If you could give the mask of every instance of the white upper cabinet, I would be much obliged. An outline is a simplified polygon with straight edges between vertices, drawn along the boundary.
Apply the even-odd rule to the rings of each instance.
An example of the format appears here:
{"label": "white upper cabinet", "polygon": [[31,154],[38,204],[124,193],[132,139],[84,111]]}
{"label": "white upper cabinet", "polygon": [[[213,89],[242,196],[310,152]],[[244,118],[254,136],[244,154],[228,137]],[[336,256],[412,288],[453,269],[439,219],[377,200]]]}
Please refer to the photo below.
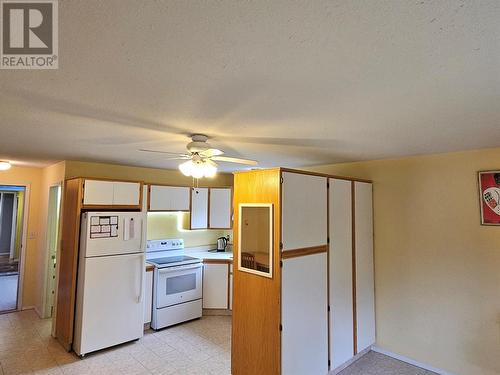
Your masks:
{"label": "white upper cabinet", "polygon": [[115,182],[109,181],[89,180],[85,180],[84,187],[84,205],[112,205],[113,201],[114,183]]}
{"label": "white upper cabinet", "polygon": [[141,184],[134,182],[113,182],[113,205],[136,205],[140,204],[140,192]]}
{"label": "white upper cabinet", "polygon": [[152,211],[189,211],[190,205],[190,188],[188,187],[150,185],[149,210]]}
{"label": "white upper cabinet", "polygon": [[230,229],[232,225],[231,226],[232,203],[232,188],[210,188],[209,201],[210,201],[209,208],[209,227],[216,229]]}
{"label": "white upper cabinet", "polygon": [[287,172],[282,173],[283,180],[282,189],[282,229],[283,251],[326,245],[327,243],[327,177]]}
{"label": "white upper cabinet", "polygon": [[375,343],[375,315],[374,276],[373,239],[373,220],[372,197],[372,183],[354,182],[355,230],[355,258],[356,280],[357,348],[358,353],[362,351]]}
{"label": "white upper cabinet", "polygon": [[102,206],[124,205],[136,206],[140,205],[140,193],[141,183],[137,182],[104,181],[100,180],[90,180],[86,179],[84,184],[83,205],[104,205]]}
{"label": "white upper cabinet", "polygon": [[208,228],[208,188],[191,188],[191,206],[190,229],[204,229]]}

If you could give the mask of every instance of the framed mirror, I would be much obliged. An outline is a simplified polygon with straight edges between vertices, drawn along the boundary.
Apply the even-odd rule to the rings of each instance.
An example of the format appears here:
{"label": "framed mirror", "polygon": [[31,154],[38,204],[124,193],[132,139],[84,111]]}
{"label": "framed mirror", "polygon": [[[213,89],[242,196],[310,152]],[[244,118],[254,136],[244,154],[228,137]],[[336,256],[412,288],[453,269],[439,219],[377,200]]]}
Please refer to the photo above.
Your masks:
{"label": "framed mirror", "polygon": [[273,266],[273,204],[245,204],[239,204],[238,247],[238,270],[272,278]]}

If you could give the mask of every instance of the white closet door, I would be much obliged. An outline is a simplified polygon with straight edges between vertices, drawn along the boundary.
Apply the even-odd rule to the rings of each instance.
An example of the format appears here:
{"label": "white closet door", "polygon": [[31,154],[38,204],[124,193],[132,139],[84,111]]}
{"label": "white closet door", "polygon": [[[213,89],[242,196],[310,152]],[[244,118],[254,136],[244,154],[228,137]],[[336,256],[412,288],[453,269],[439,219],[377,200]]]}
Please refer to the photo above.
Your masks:
{"label": "white closet door", "polygon": [[327,244],[327,178],[319,176],[287,172],[282,173],[283,180],[282,189],[282,229],[283,251],[325,245]]}
{"label": "white closet door", "polygon": [[210,188],[210,195],[209,202],[210,200],[209,220],[209,224],[210,228],[218,228],[216,229],[224,228],[231,229],[231,224],[232,204],[231,200],[232,196],[231,192],[231,188]]}
{"label": "white closet door", "polygon": [[330,179],[329,203],[330,207],[329,213],[330,243],[329,273],[330,277],[330,337],[331,341],[330,354],[333,370],[354,356],[354,332],[353,309],[352,256],[352,206],[351,181],[335,179]]}
{"label": "white closet door", "polygon": [[328,349],[327,294],[327,253],[309,255],[283,260],[282,279],[282,375],[325,375],[328,371]]}
{"label": "white closet door", "polygon": [[372,183],[355,182],[355,238],[356,280],[356,301],[357,323],[357,351],[360,352],[375,343],[375,308],[374,285],[373,244],[373,220],[372,197]]}
{"label": "white closet door", "polygon": [[206,229],[208,226],[208,188],[192,188],[191,195],[191,229]]}

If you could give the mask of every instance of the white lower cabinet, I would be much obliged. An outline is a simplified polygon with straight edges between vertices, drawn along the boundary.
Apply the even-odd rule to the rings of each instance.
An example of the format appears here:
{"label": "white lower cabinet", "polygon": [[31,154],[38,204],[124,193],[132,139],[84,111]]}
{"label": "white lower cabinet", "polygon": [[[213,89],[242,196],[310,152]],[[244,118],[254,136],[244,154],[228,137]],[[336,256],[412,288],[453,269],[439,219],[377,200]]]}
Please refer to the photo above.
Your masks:
{"label": "white lower cabinet", "polygon": [[327,307],[327,253],[320,253],[283,260],[282,277],[282,375],[324,375],[328,373],[328,330]]}
{"label": "white lower cabinet", "polygon": [[228,286],[229,268],[227,263],[221,264],[204,264],[203,271],[203,308],[208,309],[228,309]]}
{"label": "white lower cabinet", "polygon": [[146,272],[144,288],[145,288],[144,293],[144,323],[147,324],[151,322],[152,316],[152,311],[153,305],[152,307],[153,297],[153,271]]}
{"label": "white lower cabinet", "polygon": [[233,279],[232,268],[232,264],[231,266],[229,280],[229,309],[232,310],[233,298]]}

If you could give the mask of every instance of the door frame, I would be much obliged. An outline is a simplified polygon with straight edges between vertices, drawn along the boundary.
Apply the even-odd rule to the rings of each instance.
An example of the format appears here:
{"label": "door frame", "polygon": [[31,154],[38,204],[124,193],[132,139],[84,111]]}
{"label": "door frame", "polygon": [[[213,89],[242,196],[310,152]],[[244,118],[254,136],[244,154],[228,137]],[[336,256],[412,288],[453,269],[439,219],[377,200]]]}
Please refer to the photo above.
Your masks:
{"label": "door frame", "polygon": [[[42,312],[40,311],[42,318],[47,318],[49,317],[46,313],[49,298],[47,294],[49,285],[48,280],[49,273],[48,269],[50,262],[49,235],[49,229],[50,199],[50,192],[53,187],[59,187],[59,200],[58,204],[59,208],[59,214],[57,218],[57,225],[58,237],[60,236],[61,222],[62,194],[63,185],[62,181],[50,185],[47,192],[48,195],[47,200],[47,208],[45,244],[45,251],[43,275],[44,275],[43,282]],[[54,302],[54,309],[52,313],[52,317],[56,316],[55,315],[55,307],[57,284],[57,269],[53,272],[56,276],[54,282],[56,285],[53,298]],[[60,245],[59,247],[59,238],[58,238],[56,240],[56,267],[57,267],[58,257]]]}
{"label": "door frame", "polygon": [[[29,208],[31,188],[31,184],[22,182],[17,183],[7,182],[2,182],[0,179],[0,185],[7,186],[20,186],[25,188],[23,211],[23,219],[21,238],[21,247],[20,251],[19,272],[18,280],[17,297],[17,302],[15,311],[22,310],[26,308],[23,304],[24,286],[26,251],[27,234],[29,213]],[[27,308],[33,308],[31,306]]]}

